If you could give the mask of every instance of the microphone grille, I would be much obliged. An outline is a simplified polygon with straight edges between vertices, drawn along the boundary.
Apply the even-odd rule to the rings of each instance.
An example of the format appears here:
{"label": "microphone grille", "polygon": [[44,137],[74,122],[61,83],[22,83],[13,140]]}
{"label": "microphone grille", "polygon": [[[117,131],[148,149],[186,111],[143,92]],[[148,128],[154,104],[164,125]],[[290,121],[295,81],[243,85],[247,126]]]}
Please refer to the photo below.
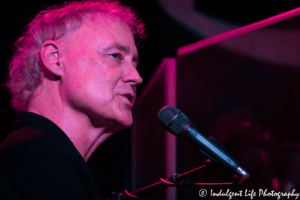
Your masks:
{"label": "microphone grille", "polygon": [[178,135],[185,131],[186,127],[190,124],[190,121],[186,115],[174,106],[165,106],[159,111],[158,116],[158,120],[162,126],[166,129],[171,133],[175,135]]}
{"label": "microphone grille", "polygon": [[162,108],[161,109],[158,114],[158,120],[163,127],[168,127],[171,122],[175,116],[176,117],[179,114],[180,110],[173,106],[165,106]]}

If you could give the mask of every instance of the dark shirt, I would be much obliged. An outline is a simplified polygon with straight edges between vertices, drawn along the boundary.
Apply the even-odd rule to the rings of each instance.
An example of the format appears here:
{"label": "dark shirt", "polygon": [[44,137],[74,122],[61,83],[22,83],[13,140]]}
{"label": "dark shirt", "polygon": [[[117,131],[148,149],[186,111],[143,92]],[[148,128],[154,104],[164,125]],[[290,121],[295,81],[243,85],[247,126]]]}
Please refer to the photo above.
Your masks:
{"label": "dark shirt", "polygon": [[14,129],[0,145],[0,199],[8,199],[6,200],[17,199],[44,200],[49,199],[53,200],[68,199],[73,200],[98,199],[105,199],[100,196],[103,192],[97,181],[91,173],[85,161],[67,136],[59,127],[49,120],[39,115],[33,113],[25,112],[18,115],[14,125]]}

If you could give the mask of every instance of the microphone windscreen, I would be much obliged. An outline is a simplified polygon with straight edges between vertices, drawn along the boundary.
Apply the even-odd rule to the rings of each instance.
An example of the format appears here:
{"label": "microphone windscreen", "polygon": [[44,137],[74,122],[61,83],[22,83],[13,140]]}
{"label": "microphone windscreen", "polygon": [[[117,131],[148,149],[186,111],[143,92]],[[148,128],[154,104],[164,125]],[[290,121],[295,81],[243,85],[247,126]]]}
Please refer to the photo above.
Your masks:
{"label": "microphone windscreen", "polygon": [[174,106],[165,106],[159,111],[158,116],[158,120],[159,122],[166,130],[175,135],[178,135],[184,132],[187,127],[190,123],[190,121],[186,115]]}

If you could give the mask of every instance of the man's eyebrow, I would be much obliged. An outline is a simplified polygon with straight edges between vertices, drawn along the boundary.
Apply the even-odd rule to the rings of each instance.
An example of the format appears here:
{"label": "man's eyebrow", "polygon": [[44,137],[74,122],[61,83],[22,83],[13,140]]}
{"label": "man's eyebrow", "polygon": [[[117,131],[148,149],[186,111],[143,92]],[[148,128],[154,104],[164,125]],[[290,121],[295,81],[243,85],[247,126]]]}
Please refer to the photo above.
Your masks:
{"label": "man's eyebrow", "polygon": [[[122,51],[126,54],[129,54],[130,52],[130,47],[122,45],[118,43],[115,43],[113,44],[103,50],[108,51],[114,48],[118,49],[118,50]],[[133,55],[133,57],[132,61],[136,63],[136,67],[139,63],[139,57],[137,53]]]}
{"label": "man's eyebrow", "polygon": [[127,46],[122,45],[118,43],[115,43],[109,46],[104,49],[105,50],[107,51],[112,49],[115,48],[119,50],[124,52],[125,53],[129,53],[130,52],[130,48]]}

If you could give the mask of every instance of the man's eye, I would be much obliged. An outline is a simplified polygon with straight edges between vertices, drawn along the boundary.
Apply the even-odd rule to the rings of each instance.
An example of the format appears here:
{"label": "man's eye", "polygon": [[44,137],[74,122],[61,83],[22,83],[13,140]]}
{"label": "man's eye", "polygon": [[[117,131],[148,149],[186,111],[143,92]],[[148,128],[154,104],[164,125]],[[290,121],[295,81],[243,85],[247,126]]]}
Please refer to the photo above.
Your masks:
{"label": "man's eye", "polygon": [[121,58],[122,58],[120,54],[111,54],[112,57],[116,59],[121,60]]}

